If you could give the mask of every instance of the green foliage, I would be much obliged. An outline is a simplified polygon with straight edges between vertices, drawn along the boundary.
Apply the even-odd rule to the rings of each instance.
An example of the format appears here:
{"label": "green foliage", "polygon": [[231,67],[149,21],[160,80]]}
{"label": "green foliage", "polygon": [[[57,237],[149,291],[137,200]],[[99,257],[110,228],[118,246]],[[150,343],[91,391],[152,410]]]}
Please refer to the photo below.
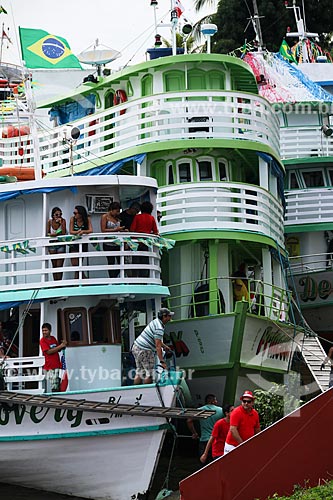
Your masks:
{"label": "green foliage", "polygon": [[314,487],[315,488],[302,487],[299,485],[294,485],[294,491],[292,495],[288,497],[275,494],[267,500],[332,500],[333,496],[333,481],[326,482],[323,485]]}
{"label": "green foliage", "polygon": [[[176,47],[179,48],[184,48],[184,44],[186,40],[186,49],[189,54],[192,50],[194,42],[194,37],[192,36],[184,36],[183,34],[176,32]],[[172,41],[170,41],[164,38],[162,38],[162,40],[165,46],[170,48],[171,46],[172,48]]]}
{"label": "green foliage", "polygon": [[[256,398],[255,403],[255,407],[259,414],[261,427],[263,429],[271,425],[301,405],[301,401],[293,395],[294,391],[292,391],[289,383],[289,386],[274,384],[270,390],[266,391],[258,389],[254,390],[254,393]],[[294,380],[292,380],[292,384],[294,384]]]}
{"label": "green foliage", "polygon": [[[219,0],[217,11],[212,20],[218,27],[218,31],[213,39],[213,52],[228,53],[243,45],[245,40],[250,42],[256,38],[252,24],[249,20],[250,15],[253,15],[253,9],[252,2],[246,2],[242,0]],[[293,31],[297,31],[293,10],[286,8],[283,1],[258,0],[257,2],[264,44],[269,51],[278,51],[288,27]],[[316,2],[306,2],[305,9],[307,29],[312,32],[318,32],[320,36],[320,46],[325,50],[332,50],[332,30],[333,4],[332,0],[321,0]],[[213,3],[209,0],[193,0],[196,7],[209,6]],[[290,45],[297,41],[290,38]],[[300,8],[303,4],[298,0],[297,4]],[[289,5],[293,5],[290,0]]]}

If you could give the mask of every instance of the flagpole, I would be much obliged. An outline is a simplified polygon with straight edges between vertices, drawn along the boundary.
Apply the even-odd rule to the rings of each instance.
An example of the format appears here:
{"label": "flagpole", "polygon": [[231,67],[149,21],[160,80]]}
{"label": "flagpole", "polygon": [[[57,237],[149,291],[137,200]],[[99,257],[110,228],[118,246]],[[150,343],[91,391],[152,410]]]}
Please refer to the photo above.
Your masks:
{"label": "flagpole", "polygon": [[3,37],[4,33],[4,23],[3,21],[2,26],[1,40],[0,53],[0,64],[2,63],[2,59],[3,45],[4,35]]}
{"label": "flagpole", "polygon": [[175,0],[171,0],[171,14],[172,34],[172,55],[176,55],[177,53],[176,33],[176,29],[178,22],[178,17],[177,13],[175,9]]}

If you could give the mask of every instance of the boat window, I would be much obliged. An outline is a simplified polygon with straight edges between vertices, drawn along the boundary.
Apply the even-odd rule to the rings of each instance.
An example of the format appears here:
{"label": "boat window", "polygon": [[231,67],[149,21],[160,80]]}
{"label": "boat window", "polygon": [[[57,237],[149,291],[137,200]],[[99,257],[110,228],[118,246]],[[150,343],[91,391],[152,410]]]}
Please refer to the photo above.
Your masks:
{"label": "boat window", "polygon": [[178,164],[179,180],[180,183],[189,182],[193,181],[192,180],[191,177],[191,167],[190,163],[186,162],[187,163],[182,163]]}
{"label": "boat window", "polygon": [[299,183],[297,179],[296,174],[295,172],[290,172],[289,177],[289,189],[298,189],[299,187]]}
{"label": "boat window", "polygon": [[212,70],[214,71],[209,71],[208,76],[208,89],[215,90],[223,90],[225,87],[225,77],[223,72]]}
{"label": "boat window", "polygon": [[164,83],[165,91],[168,92],[174,92],[182,90],[185,88],[185,83],[184,74],[182,71],[174,70],[173,71],[169,71],[164,74]]}
{"label": "boat window", "polygon": [[303,112],[297,112],[289,114],[286,115],[286,119],[289,127],[292,126],[318,126],[319,124],[319,116],[317,112],[316,111],[312,112],[309,110],[305,109],[301,111]]}
{"label": "boat window", "polygon": [[97,306],[89,310],[90,335],[91,339],[91,343],[95,344],[120,343],[121,338],[120,321],[120,316],[119,309],[111,309],[105,306]]}
{"label": "boat window", "polygon": [[306,187],[321,187],[325,185],[324,183],[323,172],[319,170],[315,171],[302,171],[301,173],[303,177],[304,181]]}
{"label": "boat window", "polygon": [[173,167],[171,163],[168,167],[168,175],[167,184],[174,184],[174,182]]}
{"label": "boat window", "polygon": [[206,90],[206,75],[204,71],[196,69],[193,69],[188,71],[188,89],[191,90]]}
{"label": "boat window", "polygon": [[64,310],[64,322],[65,328],[66,338],[68,342],[69,346],[82,345],[88,344],[87,323],[87,314],[85,308],[69,308]]}
{"label": "boat window", "polygon": [[202,181],[211,181],[213,180],[212,167],[212,162],[207,160],[203,160],[205,161],[198,161],[199,176],[199,180]]}
{"label": "boat window", "polygon": [[219,161],[218,163],[219,175],[219,179],[220,181],[224,181],[228,180],[227,170],[227,166],[225,162],[223,161]]}

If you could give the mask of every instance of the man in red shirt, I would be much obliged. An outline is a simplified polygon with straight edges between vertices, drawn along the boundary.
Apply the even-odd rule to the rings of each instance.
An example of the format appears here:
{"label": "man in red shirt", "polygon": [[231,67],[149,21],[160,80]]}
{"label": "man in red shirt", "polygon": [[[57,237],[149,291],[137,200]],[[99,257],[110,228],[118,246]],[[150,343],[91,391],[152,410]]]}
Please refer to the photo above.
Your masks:
{"label": "man in red shirt", "polygon": [[260,425],[258,412],[253,408],[254,402],[254,397],[251,391],[245,391],[243,395],[239,398],[243,403],[233,411],[230,417],[230,428],[226,440],[224,451],[224,455],[231,451],[240,444],[256,434],[260,431]]}
{"label": "man in red shirt", "polygon": [[48,380],[50,384],[52,392],[58,392],[60,385],[60,380],[59,371],[61,368],[61,363],[59,355],[59,351],[65,348],[67,344],[66,340],[63,340],[60,344],[55,337],[51,335],[51,325],[48,323],[44,323],[42,326],[42,334],[43,336],[40,340],[40,346],[45,359],[44,369],[46,373],[46,380]]}
{"label": "man in red shirt", "polygon": [[223,456],[224,452],[225,441],[230,427],[230,414],[235,409],[233,405],[228,404],[223,407],[224,418],[218,420],[214,425],[211,437],[210,438],[203,453],[200,458],[201,463],[206,463],[208,456],[210,448],[212,447],[212,456],[214,460],[219,457]]}
{"label": "man in red shirt", "polygon": [[[151,202],[146,201],[141,204],[141,213],[136,215],[135,216],[131,225],[130,230],[132,232],[158,235],[159,233],[156,222],[155,218],[151,214],[153,210],[153,206]],[[133,271],[133,276],[149,277],[149,257],[133,257],[132,264],[138,264],[145,265],[146,269],[142,269],[137,271]],[[138,248],[138,252],[148,251],[148,247],[144,243],[140,242]]]}

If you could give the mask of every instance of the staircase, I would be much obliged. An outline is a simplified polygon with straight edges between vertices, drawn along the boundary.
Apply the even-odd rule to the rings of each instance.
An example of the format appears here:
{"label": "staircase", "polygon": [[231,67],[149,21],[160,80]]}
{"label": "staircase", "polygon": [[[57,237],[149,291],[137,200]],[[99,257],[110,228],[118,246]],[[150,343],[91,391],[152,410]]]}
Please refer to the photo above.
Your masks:
{"label": "staircase", "polygon": [[330,367],[326,364],[324,369],[320,370],[321,365],[323,361],[326,356],[326,354],[318,338],[314,336],[304,338],[303,345],[301,353],[305,362],[321,392],[326,391],[329,387]]}

